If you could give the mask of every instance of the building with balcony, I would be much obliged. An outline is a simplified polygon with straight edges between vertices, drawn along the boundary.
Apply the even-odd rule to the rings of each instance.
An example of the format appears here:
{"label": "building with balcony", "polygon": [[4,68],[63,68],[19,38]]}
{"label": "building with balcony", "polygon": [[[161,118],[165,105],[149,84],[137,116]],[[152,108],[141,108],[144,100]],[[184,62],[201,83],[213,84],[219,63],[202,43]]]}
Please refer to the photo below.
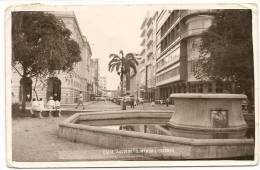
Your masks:
{"label": "building with balcony", "polygon": [[156,48],[156,20],[158,13],[157,11],[148,11],[141,25],[141,35],[140,35],[142,39],[141,43],[142,49],[140,55],[141,57],[139,61],[139,64],[137,68],[138,69],[138,73],[135,79],[136,83],[137,81],[135,95],[139,97],[136,98],[143,98],[147,101],[153,101],[155,98],[155,70],[156,58],[155,54]]}
{"label": "building with balcony", "polygon": [[[136,65],[137,72],[135,76],[133,76],[134,71],[131,68],[130,71],[130,92],[129,90],[130,95],[134,96],[136,100],[138,98],[139,98],[141,94],[144,90],[141,90],[141,86],[144,86],[145,84],[144,77],[143,79],[140,78],[145,75],[144,72],[144,58],[143,60],[142,56],[137,56],[136,59],[138,63],[137,67]],[[141,70],[143,70],[143,72],[138,72]],[[142,79],[143,81],[141,81]]]}
{"label": "building with balcony", "polygon": [[[81,52],[81,56],[82,60],[74,65],[73,70],[69,73],[65,73],[58,70],[52,75],[51,75],[46,79],[38,81],[34,79],[30,79],[28,82],[28,88],[26,87],[27,90],[25,92],[27,96],[26,101],[30,102],[32,98],[36,98],[36,93],[34,93],[32,87],[36,86],[35,87],[37,93],[37,97],[43,99],[46,103],[50,96],[53,96],[55,100],[60,100],[61,104],[65,104],[77,102],[77,96],[81,90],[84,96],[84,101],[89,101],[89,92],[88,90],[91,83],[90,73],[89,71],[90,65],[90,61],[92,54],[90,46],[86,37],[82,35],[77,19],[74,12],[65,11],[67,12],[58,11],[60,12],[50,12],[53,14],[64,22],[65,26],[72,32],[71,37],[79,44]],[[12,79],[12,93],[14,101],[20,102],[23,100],[22,89],[20,82],[21,78],[15,70],[13,70]],[[36,81],[38,83],[35,85]]]}
{"label": "building with balcony", "polygon": [[197,93],[209,93],[222,92],[223,90],[222,85],[214,82],[202,82],[194,77],[195,66],[195,62],[199,55],[200,36],[202,32],[208,29],[212,24],[214,17],[214,13],[218,12],[216,10],[162,10],[158,15],[156,22],[156,70],[156,100],[166,99],[172,93],[183,93],[188,92]]}
{"label": "building with balcony", "polygon": [[95,58],[94,58],[90,60],[91,66],[90,64],[91,84],[91,92],[90,99],[93,100],[94,100],[95,96],[99,95],[99,59]]}
{"label": "building with balcony", "polygon": [[107,81],[106,77],[102,76],[99,76],[99,90],[101,91],[101,95],[103,96],[107,96],[107,92],[106,94],[107,90]]}

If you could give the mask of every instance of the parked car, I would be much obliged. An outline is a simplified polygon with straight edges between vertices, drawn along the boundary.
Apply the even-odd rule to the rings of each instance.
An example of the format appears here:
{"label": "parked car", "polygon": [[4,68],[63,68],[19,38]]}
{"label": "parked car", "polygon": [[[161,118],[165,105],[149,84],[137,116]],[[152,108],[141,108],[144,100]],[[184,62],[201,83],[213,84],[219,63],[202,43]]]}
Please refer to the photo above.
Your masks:
{"label": "parked car", "polygon": [[96,97],[96,101],[106,101],[106,98],[101,96],[97,96],[99,97]]}
{"label": "parked car", "polygon": [[116,97],[116,102],[115,103],[119,105],[120,105],[123,99],[122,97],[118,97],[117,99]]}

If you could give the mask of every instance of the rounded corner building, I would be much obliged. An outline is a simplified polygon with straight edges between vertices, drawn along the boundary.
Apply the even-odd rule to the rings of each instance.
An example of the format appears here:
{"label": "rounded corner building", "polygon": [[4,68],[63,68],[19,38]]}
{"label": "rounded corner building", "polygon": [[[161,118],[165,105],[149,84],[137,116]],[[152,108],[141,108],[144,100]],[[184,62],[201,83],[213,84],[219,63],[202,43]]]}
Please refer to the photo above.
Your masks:
{"label": "rounded corner building", "polygon": [[200,36],[202,32],[208,29],[213,24],[214,16],[218,10],[210,10],[163,10],[159,12],[156,21],[156,81],[155,100],[162,100],[167,98],[172,93],[223,93],[223,84],[210,81],[203,81],[199,80],[194,77],[195,68],[195,62],[199,55]]}

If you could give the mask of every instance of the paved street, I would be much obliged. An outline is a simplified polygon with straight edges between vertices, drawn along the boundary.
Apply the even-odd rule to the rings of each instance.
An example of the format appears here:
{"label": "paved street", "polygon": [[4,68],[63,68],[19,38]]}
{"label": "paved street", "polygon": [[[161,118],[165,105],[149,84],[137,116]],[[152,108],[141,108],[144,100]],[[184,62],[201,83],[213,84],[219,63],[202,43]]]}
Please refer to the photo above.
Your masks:
{"label": "paved street", "polygon": [[[69,116],[64,116],[60,117],[56,117],[52,118],[46,117],[42,119],[26,117],[27,118],[19,118],[13,119],[12,124],[13,132],[12,130],[12,135],[13,144],[12,142],[13,152],[13,160],[16,161],[61,161],[61,154],[65,152],[69,152],[73,153],[83,151],[87,151],[91,150],[94,154],[96,149],[101,149],[101,148],[91,145],[84,144],[80,143],[74,143],[64,139],[58,138],[57,134],[58,124],[66,119]],[[104,102],[102,101],[97,102],[85,103],[86,107],[86,111],[95,109],[100,110],[120,110],[121,106],[113,103],[109,101]],[[166,110],[173,109],[173,106],[166,107],[165,105],[155,105],[153,108],[150,104],[146,103],[144,105],[140,105],[134,108],[137,110]],[[75,109],[75,104],[70,105],[65,105],[61,107],[69,109]],[[82,157],[87,153],[82,152],[83,155],[78,155]],[[130,106],[127,106],[127,110],[131,110]],[[97,158],[101,155],[96,155]]]}
{"label": "paved street", "polygon": [[[84,103],[85,111],[95,111],[114,110],[121,110],[121,105],[118,105],[110,101],[89,101],[91,102],[86,102]],[[165,105],[156,104],[153,106],[152,107],[151,103],[145,103],[134,107],[135,110],[174,110],[174,105],[169,105],[168,107]],[[67,110],[71,110],[75,111],[78,110],[82,111],[82,106],[79,106],[77,109],[75,108],[77,104],[64,104],[63,106],[62,104],[62,109]],[[127,106],[127,110],[134,110],[129,106]]]}
{"label": "paved street", "polygon": [[[152,107],[151,103],[144,103],[142,106],[141,104],[137,106],[136,105],[134,109],[137,110],[174,110],[174,105],[169,105],[168,107],[165,105],[156,104],[153,106]],[[127,110],[131,110],[133,109],[129,106],[127,106]]]}
{"label": "paved street", "polygon": [[[85,102],[84,105],[86,111],[91,110],[116,110],[120,109],[120,106],[113,103],[109,101],[103,102],[105,101],[92,101],[88,102]],[[82,110],[82,106],[80,106],[76,109],[74,108],[78,105],[76,104],[72,104],[68,105],[62,105],[63,110],[64,109],[75,110]]]}

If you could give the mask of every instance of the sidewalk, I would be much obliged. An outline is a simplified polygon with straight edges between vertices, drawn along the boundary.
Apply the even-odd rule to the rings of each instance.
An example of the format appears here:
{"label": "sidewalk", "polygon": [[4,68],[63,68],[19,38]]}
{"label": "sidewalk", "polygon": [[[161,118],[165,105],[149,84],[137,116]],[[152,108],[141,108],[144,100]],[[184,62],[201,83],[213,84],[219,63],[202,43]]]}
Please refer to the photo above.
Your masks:
{"label": "sidewalk", "polygon": [[[61,107],[64,108],[75,108],[77,105],[77,103],[73,103],[67,104],[61,103]],[[96,103],[96,101],[90,101],[86,102],[83,102],[84,106],[86,106]],[[31,103],[29,102],[26,103],[26,108],[27,110],[31,108]],[[81,105],[80,107],[82,107]]]}
{"label": "sidewalk", "polygon": [[[77,103],[72,103],[68,104],[61,104],[62,109],[63,108],[68,108],[66,107],[70,108],[68,107],[72,108],[75,108],[77,105]],[[96,103],[96,101],[90,101],[86,102],[83,102],[83,105],[86,106]],[[81,107],[82,107],[82,106],[81,105]]]}

